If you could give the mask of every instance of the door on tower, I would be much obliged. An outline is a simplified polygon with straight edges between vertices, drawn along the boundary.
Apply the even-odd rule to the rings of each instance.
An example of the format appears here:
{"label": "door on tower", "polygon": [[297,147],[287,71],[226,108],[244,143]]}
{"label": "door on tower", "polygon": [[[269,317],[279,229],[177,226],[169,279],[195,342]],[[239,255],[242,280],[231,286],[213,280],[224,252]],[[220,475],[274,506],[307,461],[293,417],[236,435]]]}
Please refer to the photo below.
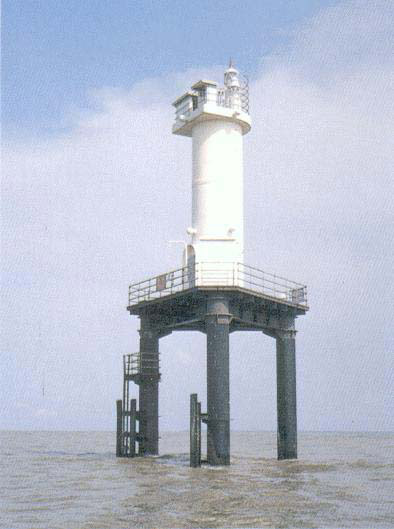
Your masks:
{"label": "door on tower", "polygon": [[195,251],[193,246],[191,245],[187,245],[187,273],[188,287],[190,288],[194,288],[195,286],[196,281],[195,272],[196,265],[195,258]]}

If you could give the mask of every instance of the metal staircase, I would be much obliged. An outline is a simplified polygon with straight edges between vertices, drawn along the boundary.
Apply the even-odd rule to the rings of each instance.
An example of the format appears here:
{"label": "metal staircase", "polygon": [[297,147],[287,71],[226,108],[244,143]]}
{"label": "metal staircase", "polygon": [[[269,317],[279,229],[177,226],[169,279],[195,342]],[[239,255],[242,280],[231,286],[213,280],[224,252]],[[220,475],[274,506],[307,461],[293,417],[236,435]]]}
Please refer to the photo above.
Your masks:
{"label": "metal staircase", "polygon": [[117,401],[117,440],[116,453],[118,457],[134,457],[143,452],[142,448],[144,439],[140,434],[137,425],[140,421],[140,413],[137,409],[137,403],[136,399],[130,399],[130,381],[138,385],[145,381],[150,379],[155,380],[160,379],[159,366],[159,353],[138,352],[135,353],[123,355],[123,399]]}

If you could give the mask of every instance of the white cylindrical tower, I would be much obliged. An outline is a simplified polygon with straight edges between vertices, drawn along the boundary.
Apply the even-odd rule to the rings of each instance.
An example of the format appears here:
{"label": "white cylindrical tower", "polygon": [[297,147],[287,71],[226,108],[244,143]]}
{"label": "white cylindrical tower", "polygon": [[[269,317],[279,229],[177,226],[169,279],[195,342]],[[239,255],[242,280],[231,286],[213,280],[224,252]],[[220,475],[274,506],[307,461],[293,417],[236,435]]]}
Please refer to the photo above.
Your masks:
{"label": "white cylindrical tower", "polygon": [[[200,81],[192,86],[191,90],[175,101],[176,119],[173,129],[174,134],[192,137],[193,162],[192,173],[192,225],[187,231],[191,238],[187,254],[187,265],[192,261],[199,266],[212,271],[212,281],[217,284],[221,271],[224,279],[243,259],[243,135],[249,132],[251,123],[248,111],[248,101],[247,84],[241,81],[238,71],[230,65],[224,76],[224,87],[218,87],[217,83],[209,81]],[[209,273],[205,273],[203,277],[208,278]]]}
{"label": "white cylindrical tower", "polygon": [[242,260],[243,250],[243,176],[242,153],[242,128],[238,123],[224,120],[211,120],[198,123],[193,127],[192,136],[193,144],[192,203],[192,226],[196,231],[193,237],[193,245],[199,245],[198,251],[204,261],[209,260],[231,259]]}

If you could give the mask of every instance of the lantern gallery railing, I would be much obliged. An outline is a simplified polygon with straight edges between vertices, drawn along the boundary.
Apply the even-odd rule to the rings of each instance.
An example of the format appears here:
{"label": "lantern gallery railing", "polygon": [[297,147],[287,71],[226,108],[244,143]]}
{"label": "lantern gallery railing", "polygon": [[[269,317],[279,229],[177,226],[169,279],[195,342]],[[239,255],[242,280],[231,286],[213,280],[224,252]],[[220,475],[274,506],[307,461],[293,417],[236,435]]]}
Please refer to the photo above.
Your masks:
{"label": "lantern gallery railing", "polygon": [[129,289],[129,306],[169,295],[189,289],[208,287],[234,287],[241,288],[256,292],[270,298],[297,306],[307,307],[307,290],[306,286],[241,263],[227,262],[202,262],[165,273],[131,285]]}
{"label": "lantern gallery railing", "polygon": [[213,103],[220,107],[230,108],[234,110],[245,112],[249,115],[249,87],[246,81],[240,88],[236,95],[223,88],[218,88],[216,94],[203,92],[192,96],[191,99],[186,99],[184,103],[176,108],[175,119],[179,119],[183,116],[186,117],[206,103]]}
{"label": "lantern gallery railing", "polygon": [[236,111],[241,111],[249,114],[249,87],[247,78],[239,78],[240,84],[236,92],[222,87],[212,88],[208,91],[205,89],[189,93],[190,97],[186,97],[183,103],[176,106],[176,120],[182,119],[191,115],[196,110],[200,108],[205,104],[211,104],[226,108],[232,109]]}

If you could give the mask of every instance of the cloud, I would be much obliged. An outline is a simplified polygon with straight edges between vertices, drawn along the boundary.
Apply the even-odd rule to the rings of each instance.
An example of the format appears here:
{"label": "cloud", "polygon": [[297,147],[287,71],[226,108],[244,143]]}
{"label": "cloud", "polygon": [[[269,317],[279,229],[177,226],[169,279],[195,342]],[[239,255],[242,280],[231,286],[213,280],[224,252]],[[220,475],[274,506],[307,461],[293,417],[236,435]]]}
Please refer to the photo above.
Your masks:
{"label": "cloud", "polygon": [[[252,133],[245,138],[246,228],[247,262],[309,284],[311,312],[298,321],[298,366],[300,427],[306,429],[392,429],[393,406],[387,399],[394,381],[390,366],[393,343],[388,318],[392,303],[390,290],[392,267],[392,184],[393,150],[391,127],[393,115],[389,88],[393,81],[393,63],[390,52],[392,4],[387,2],[347,2],[324,10],[293,31],[290,44],[263,60],[258,76],[251,83]],[[190,215],[191,146],[189,140],[170,135],[173,111],[169,103],[200,77],[219,78],[220,67],[204,71],[192,70],[157,79],[147,79],[130,88],[104,88],[91,94],[90,108],[66,112],[62,128],[55,136],[7,143],[3,157],[3,234],[5,310],[5,357],[10,375],[3,386],[13,396],[24,387],[24,398],[39,401],[41,373],[45,369],[49,397],[64,413],[47,417],[46,427],[112,428],[114,401],[121,391],[121,354],[137,348],[137,322],[125,313],[127,283],[179,266],[181,248],[168,246],[168,240],[184,238]],[[242,335],[232,338],[232,413],[235,428],[275,429],[274,342],[259,335]],[[168,429],[187,426],[188,394],[197,390],[205,401],[204,336],[174,335],[162,341],[162,427]],[[26,425],[23,413],[11,420],[14,411],[6,408],[4,427],[34,427],[34,418]],[[178,364],[187,358],[191,369],[178,381]],[[250,411],[251,395],[256,397],[253,416]]]}

